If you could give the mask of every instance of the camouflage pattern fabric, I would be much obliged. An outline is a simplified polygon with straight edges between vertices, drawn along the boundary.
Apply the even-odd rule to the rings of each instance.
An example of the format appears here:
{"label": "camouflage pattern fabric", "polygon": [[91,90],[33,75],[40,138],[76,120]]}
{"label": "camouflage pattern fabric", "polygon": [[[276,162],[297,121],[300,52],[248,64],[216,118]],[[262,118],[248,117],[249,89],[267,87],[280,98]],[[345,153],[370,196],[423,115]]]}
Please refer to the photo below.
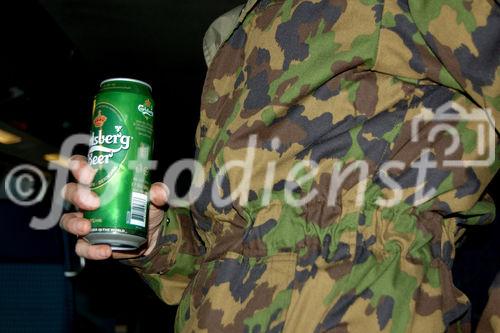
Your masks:
{"label": "camouflage pattern fabric", "polygon": [[242,5],[235,8],[223,15],[213,22],[205,34],[203,42],[203,51],[205,60],[208,67],[220,47],[227,39],[232,33],[234,29],[239,22],[238,18],[244,6]]}
{"label": "camouflage pattern fabric", "polygon": [[[452,284],[451,267],[462,224],[486,224],[494,219],[494,204],[482,193],[498,169],[497,152],[491,166],[448,167],[442,163],[448,156],[449,136],[439,135],[435,141],[413,139],[411,123],[424,109],[431,114],[450,101],[468,110],[478,107],[492,109],[492,118],[499,124],[500,102],[500,11],[495,1],[415,0],[384,1],[380,0],[267,0],[247,2],[237,25],[216,53],[207,72],[196,139],[196,158],[203,166],[204,183],[196,182],[202,196],[191,206],[169,208],[158,245],[151,255],[131,262],[158,295],[169,303],[180,303],[175,324],[176,332],[420,332],[467,331],[468,298]],[[222,206],[215,204],[210,193],[218,171],[228,161],[245,160],[250,136],[256,135],[255,160],[249,182],[250,191],[246,205],[235,199]],[[302,161],[314,161],[318,171],[312,179],[294,185],[293,196],[299,200],[315,189],[318,195],[304,206],[289,205],[285,199],[287,172]],[[454,160],[481,160],[474,140],[478,132],[474,121],[450,121],[461,137],[460,146],[451,154]],[[392,160],[403,161],[407,167],[386,172],[402,186],[403,200],[393,207],[379,207],[376,198],[390,199],[394,194],[378,174],[383,163]],[[330,184],[337,181],[331,172],[339,164],[344,171],[360,160],[368,162],[368,175],[360,178],[361,172],[351,175],[341,184],[335,206],[326,205]],[[217,190],[223,199],[244,180],[241,168],[233,168]],[[410,163],[419,162],[425,148],[437,165],[422,181]],[[272,191],[266,195],[266,169],[276,160]],[[425,139],[432,127],[431,121],[418,128],[417,134]],[[435,194],[417,202],[414,198],[433,187]],[[358,189],[366,195],[360,207],[355,204]],[[496,141],[485,146],[496,151]],[[498,326],[498,317],[488,322]]]}
{"label": "camouflage pattern fabric", "polygon": [[489,293],[489,301],[484,311],[478,326],[477,329],[477,333],[489,333],[493,332],[496,333],[500,332],[500,272],[496,277],[496,278],[491,287]]}

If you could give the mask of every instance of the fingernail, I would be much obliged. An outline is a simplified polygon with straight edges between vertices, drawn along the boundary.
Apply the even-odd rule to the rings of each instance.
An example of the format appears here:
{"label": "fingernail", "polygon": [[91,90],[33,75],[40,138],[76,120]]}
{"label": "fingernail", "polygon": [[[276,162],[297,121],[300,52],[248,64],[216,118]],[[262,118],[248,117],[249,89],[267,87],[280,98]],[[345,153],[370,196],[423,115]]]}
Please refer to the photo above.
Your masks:
{"label": "fingernail", "polygon": [[84,233],[88,230],[86,230],[87,225],[84,221],[80,221],[80,223],[79,221],[77,227],[79,231],[79,232]]}
{"label": "fingernail", "polygon": [[68,166],[70,170],[72,170],[76,169],[80,162],[81,161],[76,160],[72,160],[70,159],[69,163],[68,161]]}
{"label": "fingernail", "polygon": [[92,181],[94,177],[95,173],[94,169],[93,169],[89,167],[82,170],[82,182],[86,184],[90,184]]}
{"label": "fingernail", "polygon": [[162,194],[164,202],[165,201],[169,200],[168,199],[169,193],[169,189],[167,185],[163,183],[160,183],[161,186],[164,190]]}
{"label": "fingernail", "polygon": [[86,200],[89,205],[94,207],[99,205],[99,199],[94,195],[90,192],[88,192],[86,198]]}
{"label": "fingernail", "polygon": [[164,202],[167,202],[168,200],[168,190],[166,191],[164,191],[162,195],[162,198]]}
{"label": "fingernail", "polygon": [[109,249],[105,248],[101,248],[103,249],[100,249],[99,253],[101,257],[108,257],[109,255]]}
{"label": "fingernail", "polygon": [[87,169],[83,169],[80,174],[80,182],[84,184],[89,184],[91,181],[90,174],[88,170]]}

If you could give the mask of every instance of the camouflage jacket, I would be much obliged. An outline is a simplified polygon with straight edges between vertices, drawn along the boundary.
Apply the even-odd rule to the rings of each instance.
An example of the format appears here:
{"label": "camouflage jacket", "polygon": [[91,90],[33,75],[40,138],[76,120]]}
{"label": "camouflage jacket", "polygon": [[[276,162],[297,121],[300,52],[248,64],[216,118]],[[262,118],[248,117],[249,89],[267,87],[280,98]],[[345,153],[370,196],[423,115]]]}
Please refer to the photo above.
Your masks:
{"label": "camouflage jacket", "polygon": [[[200,197],[187,207],[172,207],[168,210],[156,248],[149,256],[131,261],[147,282],[166,303],[180,303],[175,324],[177,332],[440,332],[453,328],[467,330],[468,298],[453,285],[450,269],[461,224],[486,224],[494,218],[494,205],[483,192],[498,169],[494,123],[498,124],[500,109],[500,9],[493,0],[309,0],[253,0],[219,20],[206,35],[204,50],[209,66],[203,91],[200,118],[196,134],[196,159],[202,167],[193,180]],[[227,162],[244,160],[253,156],[250,178],[239,167],[227,168],[226,177],[218,183],[217,174]],[[214,201],[213,191],[224,199],[242,183],[250,189],[244,201],[242,195],[222,204]],[[425,157],[436,165],[421,179],[417,166]],[[435,123],[443,123],[455,129],[449,133],[434,131]],[[399,202],[388,204],[397,196],[387,177],[399,183]],[[317,195],[297,206],[286,199],[305,200],[310,192]],[[491,110],[485,124],[471,115],[488,115],[486,108]],[[297,166],[297,179],[289,181],[289,171]],[[332,185],[336,190],[333,204],[329,204]],[[266,177],[271,168],[274,177]],[[388,167],[390,160],[399,162]],[[356,171],[346,176],[341,172]]]}

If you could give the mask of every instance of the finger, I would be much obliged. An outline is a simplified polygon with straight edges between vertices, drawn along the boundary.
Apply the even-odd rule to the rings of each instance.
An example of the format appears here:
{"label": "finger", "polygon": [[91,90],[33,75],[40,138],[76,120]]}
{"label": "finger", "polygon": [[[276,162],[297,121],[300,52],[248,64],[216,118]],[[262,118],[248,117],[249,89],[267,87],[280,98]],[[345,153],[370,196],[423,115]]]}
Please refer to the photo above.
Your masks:
{"label": "finger", "polygon": [[91,245],[86,241],[80,238],[77,242],[75,250],[78,255],[85,258],[93,260],[103,260],[108,258],[113,254],[109,245]]}
{"label": "finger", "polygon": [[63,188],[61,192],[64,199],[68,201],[79,208],[85,210],[94,210],[98,208],[100,203],[98,196],[87,187],[79,184],[71,183],[67,183]]}
{"label": "finger", "polygon": [[83,218],[83,214],[80,212],[74,212],[72,213],[64,214],[61,219],[60,224],[61,228],[74,235],[83,236],[89,233],[91,228],[91,224],[89,220]]}
{"label": "finger", "polygon": [[91,167],[87,162],[87,158],[81,155],[75,155],[70,158],[69,164],[69,168],[74,176],[78,182],[82,184],[89,185],[92,181],[95,175],[96,170]]}
{"label": "finger", "polygon": [[150,197],[151,203],[155,206],[159,207],[163,206],[167,203],[169,194],[169,190],[167,186],[163,183],[159,182],[156,182],[151,186],[150,191]]}

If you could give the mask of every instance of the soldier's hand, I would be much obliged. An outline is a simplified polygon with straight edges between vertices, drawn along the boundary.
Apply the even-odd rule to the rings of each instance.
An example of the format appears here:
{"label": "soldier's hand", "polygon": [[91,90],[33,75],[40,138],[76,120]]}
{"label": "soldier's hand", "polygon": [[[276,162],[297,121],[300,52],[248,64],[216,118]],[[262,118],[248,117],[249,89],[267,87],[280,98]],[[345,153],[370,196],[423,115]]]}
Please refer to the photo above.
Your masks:
{"label": "soldier's hand", "polygon": [[[61,217],[60,226],[66,231],[79,237],[76,246],[76,253],[80,256],[88,259],[101,260],[109,258],[122,259],[133,258],[142,255],[146,255],[152,251],[157,240],[161,222],[165,213],[161,207],[167,203],[169,190],[166,185],[162,183],[155,183],[151,186],[150,193],[150,199],[151,203],[149,211],[148,228],[149,226],[147,247],[134,251],[120,252],[122,251],[112,251],[110,245],[90,245],[87,241],[81,238],[90,232],[91,226],[91,222],[83,217],[83,212],[74,212],[65,214]],[[85,156],[75,155],[70,159],[70,170],[79,183],[69,183],[64,186],[62,193],[64,199],[70,202],[81,210],[96,210],[99,206],[99,199],[97,195],[88,188],[95,175],[95,170],[87,164]]]}

